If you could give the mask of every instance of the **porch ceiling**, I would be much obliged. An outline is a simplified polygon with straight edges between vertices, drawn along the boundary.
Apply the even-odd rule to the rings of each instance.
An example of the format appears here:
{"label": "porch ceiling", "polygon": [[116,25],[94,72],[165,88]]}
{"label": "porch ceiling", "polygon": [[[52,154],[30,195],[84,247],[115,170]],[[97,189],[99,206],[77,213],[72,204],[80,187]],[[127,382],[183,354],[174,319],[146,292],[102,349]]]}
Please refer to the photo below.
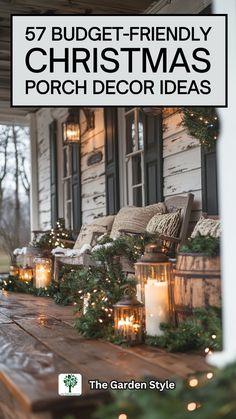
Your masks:
{"label": "porch ceiling", "polygon": [[10,108],[10,62],[11,58],[10,51],[10,14],[38,14],[40,15],[49,13],[54,14],[107,14],[111,13],[116,14],[126,14],[143,13],[153,2],[153,0],[137,0],[133,1],[121,0],[60,0],[37,0],[1,0],[0,5],[0,123],[11,122],[22,122],[26,115],[30,112],[36,110],[36,108]]}

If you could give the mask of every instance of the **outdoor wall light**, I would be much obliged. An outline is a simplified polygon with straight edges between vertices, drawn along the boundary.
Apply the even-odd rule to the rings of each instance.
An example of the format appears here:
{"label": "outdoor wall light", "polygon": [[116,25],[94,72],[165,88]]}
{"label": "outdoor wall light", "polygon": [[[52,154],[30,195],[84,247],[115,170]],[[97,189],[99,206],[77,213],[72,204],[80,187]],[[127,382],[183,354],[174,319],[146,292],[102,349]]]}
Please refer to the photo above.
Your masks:
{"label": "outdoor wall light", "polygon": [[63,133],[63,138],[64,144],[74,144],[79,142],[80,140],[80,132],[79,113],[79,109],[77,108],[70,108],[69,110],[69,114],[66,120],[62,125]]}

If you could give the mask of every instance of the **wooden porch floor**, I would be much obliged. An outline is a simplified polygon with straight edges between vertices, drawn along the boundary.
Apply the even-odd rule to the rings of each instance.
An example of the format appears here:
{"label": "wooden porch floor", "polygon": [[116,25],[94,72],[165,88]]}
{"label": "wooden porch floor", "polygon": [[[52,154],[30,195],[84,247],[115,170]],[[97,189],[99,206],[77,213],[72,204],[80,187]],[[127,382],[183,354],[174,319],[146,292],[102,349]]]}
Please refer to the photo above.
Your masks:
{"label": "wooden porch floor", "polygon": [[[171,354],[159,349],[143,346],[125,349],[103,341],[86,339],[79,335],[73,327],[73,308],[58,306],[50,298],[40,298],[22,294],[4,292],[0,296],[0,417],[18,419],[39,418],[62,418],[63,413],[71,413],[76,408],[76,417],[84,417],[85,411],[103,397],[109,396],[107,392],[90,390],[87,380],[98,379],[102,381],[119,380],[126,381],[144,376],[153,376],[162,380],[174,376],[185,377],[197,371],[207,371],[209,368],[205,362],[204,357],[198,354]],[[83,393],[81,397],[64,397],[58,396],[57,385],[58,373],[82,373],[83,387]],[[90,417],[87,411],[86,418]],[[79,411],[84,413],[80,416]]]}

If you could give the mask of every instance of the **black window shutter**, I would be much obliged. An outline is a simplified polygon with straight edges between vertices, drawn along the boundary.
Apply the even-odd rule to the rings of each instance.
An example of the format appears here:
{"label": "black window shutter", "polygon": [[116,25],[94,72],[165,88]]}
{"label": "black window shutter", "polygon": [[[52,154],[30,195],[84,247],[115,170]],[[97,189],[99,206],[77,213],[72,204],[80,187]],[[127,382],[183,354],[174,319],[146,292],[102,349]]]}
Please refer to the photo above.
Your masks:
{"label": "black window shutter", "polygon": [[106,176],[106,205],[107,215],[112,214],[116,214],[120,208],[119,185],[119,169],[118,146],[118,137],[117,118],[117,114],[116,109],[112,108],[104,108],[105,126],[106,133],[105,138],[105,154]]}
{"label": "black window shutter", "polygon": [[163,200],[163,166],[162,143],[162,114],[155,116],[146,114],[144,117],[144,171],[145,193],[145,205],[147,205],[159,202]]}
{"label": "black window shutter", "polygon": [[73,224],[73,233],[78,234],[80,230],[82,222],[81,217],[81,178],[80,155],[80,144],[74,144],[70,147],[72,147],[72,202]]}
{"label": "black window shutter", "polygon": [[50,152],[50,181],[51,203],[51,224],[54,228],[58,219],[58,197],[57,174],[57,121],[55,120],[50,124],[49,129]]}
{"label": "black window shutter", "polygon": [[203,146],[201,151],[202,163],[202,207],[203,211],[211,215],[218,215],[218,203],[217,180],[217,165],[216,152],[216,148],[207,151]]}

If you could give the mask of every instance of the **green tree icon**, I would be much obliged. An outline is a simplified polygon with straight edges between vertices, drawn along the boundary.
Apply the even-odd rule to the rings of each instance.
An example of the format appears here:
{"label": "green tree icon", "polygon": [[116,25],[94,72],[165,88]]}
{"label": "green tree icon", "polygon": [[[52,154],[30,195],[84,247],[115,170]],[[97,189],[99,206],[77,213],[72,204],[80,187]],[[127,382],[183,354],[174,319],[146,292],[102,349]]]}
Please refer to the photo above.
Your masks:
{"label": "green tree icon", "polygon": [[64,381],[65,386],[69,388],[69,393],[71,393],[71,389],[76,386],[76,385],[78,382],[76,376],[72,374],[69,374],[65,376]]}

